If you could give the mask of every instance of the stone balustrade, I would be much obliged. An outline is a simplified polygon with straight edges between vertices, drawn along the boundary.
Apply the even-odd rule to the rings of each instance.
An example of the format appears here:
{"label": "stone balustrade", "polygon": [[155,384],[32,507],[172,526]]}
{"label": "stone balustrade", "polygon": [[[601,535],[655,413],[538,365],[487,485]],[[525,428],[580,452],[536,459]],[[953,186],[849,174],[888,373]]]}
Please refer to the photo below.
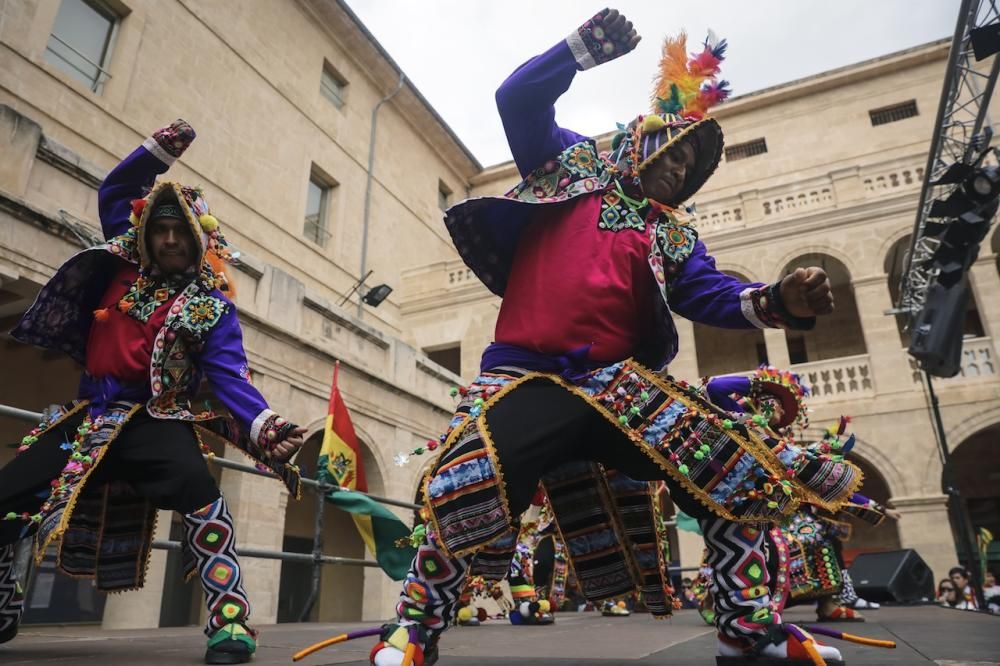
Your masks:
{"label": "stone balustrade", "polygon": [[869,358],[868,354],[864,354],[794,365],[791,369],[801,376],[811,395],[810,402],[830,400],[863,398],[875,395]]}
{"label": "stone balustrade", "polygon": [[[950,378],[934,378],[935,386],[938,382],[946,386],[963,383],[995,379],[997,375],[996,358],[991,339],[986,337],[964,339],[959,373],[955,376]],[[914,384],[920,384],[922,380],[922,373],[916,360],[907,354]]]}
{"label": "stone balustrade", "polygon": [[694,216],[695,225],[703,232],[725,231],[799,216],[825,210],[833,209],[912,190],[917,193],[922,183],[924,175],[923,157],[914,157],[907,163],[901,164],[897,161],[834,171],[827,174],[760,191],[743,192],[737,195],[699,201]]}

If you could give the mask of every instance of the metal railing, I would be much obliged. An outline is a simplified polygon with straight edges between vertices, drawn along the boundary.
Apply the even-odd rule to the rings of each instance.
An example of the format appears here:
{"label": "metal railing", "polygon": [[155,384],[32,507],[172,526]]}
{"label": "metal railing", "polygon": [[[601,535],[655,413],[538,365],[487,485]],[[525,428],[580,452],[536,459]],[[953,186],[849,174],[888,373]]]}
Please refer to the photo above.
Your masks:
{"label": "metal railing", "polygon": [[[316,494],[317,506],[313,540],[313,549],[311,553],[304,553],[242,547],[236,548],[238,555],[245,557],[312,564],[312,577],[310,595],[298,617],[299,622],[306,622],[319,596],[322,567],[326,565],[357,566],[378,568],[379,564],[373,560],[325,555],[323,551],[323,531],[326,494],[332,492],[363,494],[380,503],[413,510],[421,509],[421,505],[354,490],[343,489],[331,484],[313,479],[301,478],[301,484]],[[204,455],[205,460],[220,467],[244,473],[277,479],[277,475],[250,465],[212,455]],[[44,414],[0,404],[0,416],[36,423],[43,421]],[[180,541],[154,539],[151,544],[153,549],[179,552],[183,548]],[[699,570],[699,567],[670,566],[668,571],[672,574]],[[676,527],[676,520],[663,521],[666,527]]]}

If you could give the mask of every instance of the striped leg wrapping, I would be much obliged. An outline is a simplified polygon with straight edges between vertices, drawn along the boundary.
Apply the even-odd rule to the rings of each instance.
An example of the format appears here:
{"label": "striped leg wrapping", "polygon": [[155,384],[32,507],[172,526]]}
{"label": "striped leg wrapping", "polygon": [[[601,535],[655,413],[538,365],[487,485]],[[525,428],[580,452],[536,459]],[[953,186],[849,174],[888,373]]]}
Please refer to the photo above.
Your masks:
{"label": "striped leg wrapping", "polygon": [[765,531],[748,525],[735,523],[716,518],[702,520],[702,528],[708,552],[707,563],[713,570],[712,588],[716,613],[716,626],[720,632],[732,638],[757,637],[766,632],[769,625],[781,622],[779,614],[770,609],[769,575],[767,569],[764,550]]}
{"label": "striped leg wrapping", "polygon": [[209,618],[204,632],[209,635],[226,625],[234,622],[245,623],[250,614],[250,604],[243,586],[241,571],[235,547],[234,524],[224,499],[221,495],[216,501],[183,517],[187,542],[204,589]]}
{"label": "striped leg wrapping", "polygon": [[849,606],[854,604],[858,597],[851,578],[847,569],[841,569],[842,573],[842,587],[839,597],[844,604]]}
{"label": "striped leg wrapping", "polygon": [[0,548],[0,634],[19,624],[23,608],[23,595],[19,585],[14,576],[15,550],[15,544],[10,544]]}
{"label": "striped leg wrapping", "polygon": [[467,580],[467,575],[473,556],[451,558],[438,548],[434,536],[429,536],[420,547],[409,571],[397,607],[397,614],[401,624],[418,623],[433,632],[443,631],[452,620],[457,610],[457,606]]}

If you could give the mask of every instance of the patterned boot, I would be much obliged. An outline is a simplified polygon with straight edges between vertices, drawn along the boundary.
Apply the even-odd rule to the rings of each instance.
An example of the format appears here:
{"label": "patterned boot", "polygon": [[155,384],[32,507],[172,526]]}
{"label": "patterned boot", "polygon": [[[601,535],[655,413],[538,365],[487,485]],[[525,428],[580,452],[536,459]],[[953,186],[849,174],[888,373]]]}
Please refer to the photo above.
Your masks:
{"label": "patterned boot", "polygon": [[770,607],[769,579],[764,550],[765,532],[752,526],[712,518],[700,521],[708,552],[707,563],[712,569],[712,589],[715,605],[718,634],[717,666],[730,666],[752,663],[757,666],[825,663],[830,666],[843,664],[839,651],[831,647],[818,644],[810,635],[793,625],[782,623],[780,615]]}
{"label": "patterned boot", "polygon": [[15,544],[10,544],[0,548],[0,644],[5,643],[13,639],[17,635],[20,619],[22,614],[24,597],[22,588],[14,576]]}
{"label": "patterned boot", "polygon": [[369,654],[372,666],[400,666],[405,662],[414,666],[430,666],[438,660],[437,642],[441,634],[453,618],[466,581],[472,557],[450,558],[439,548],[433,534],[428,534],[424,544],[420,546],[406,579],[398,605],[396,622],[384,626],[379,641]]}
{"label": "patterned boot", "polygon": [[234,524],[224,499],[221,495],[216,501],[184,517],[187,552],[193,557],[185,566],[190,575],[197,571],[205,593],[208,616],[205,632],[209,637],[205,660],[206,664],[236,664],[248,662],[256,649],[256,632],[247,625],[251,607],[243,586],[241,571],[235,548]]}

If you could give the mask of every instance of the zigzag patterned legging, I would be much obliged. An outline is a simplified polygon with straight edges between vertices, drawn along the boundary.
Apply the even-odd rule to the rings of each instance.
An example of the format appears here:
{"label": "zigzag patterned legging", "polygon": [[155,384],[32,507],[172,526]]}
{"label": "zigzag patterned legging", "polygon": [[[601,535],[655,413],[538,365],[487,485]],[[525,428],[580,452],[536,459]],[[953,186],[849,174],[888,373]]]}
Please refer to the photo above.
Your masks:
{"label": "zigzag patterned legging", "polygon": [[0,547],[0,633],[5,632],[20,621],[23,608],[23,596],[14,575],[15,553],[15,544],[10,544]]}
{"label": "zigzag patterned legging", "polygon": [[198,510],[183,516],[187,546],[194,559],[190,564],[190,569],[197,569],[205,593],[208,616],[205,633],[210,635],[227,624],[236,622],[245,624],[250,615],[251,607],[242,582],[241,570],[235,547],[234,524],[224,498],[220,495],[218,499]]}
{"label": "zigzag patterned legging", "polygon": [[707,563],[713,570],[712,585],[716,614],[716,625],[719,631],[732,638],[758,636],[766,631],[768,625],[781,622],[780,616],[770,608],[769,574],[764,550],[765,530],[712,517],[700,521],[708,552]]}

